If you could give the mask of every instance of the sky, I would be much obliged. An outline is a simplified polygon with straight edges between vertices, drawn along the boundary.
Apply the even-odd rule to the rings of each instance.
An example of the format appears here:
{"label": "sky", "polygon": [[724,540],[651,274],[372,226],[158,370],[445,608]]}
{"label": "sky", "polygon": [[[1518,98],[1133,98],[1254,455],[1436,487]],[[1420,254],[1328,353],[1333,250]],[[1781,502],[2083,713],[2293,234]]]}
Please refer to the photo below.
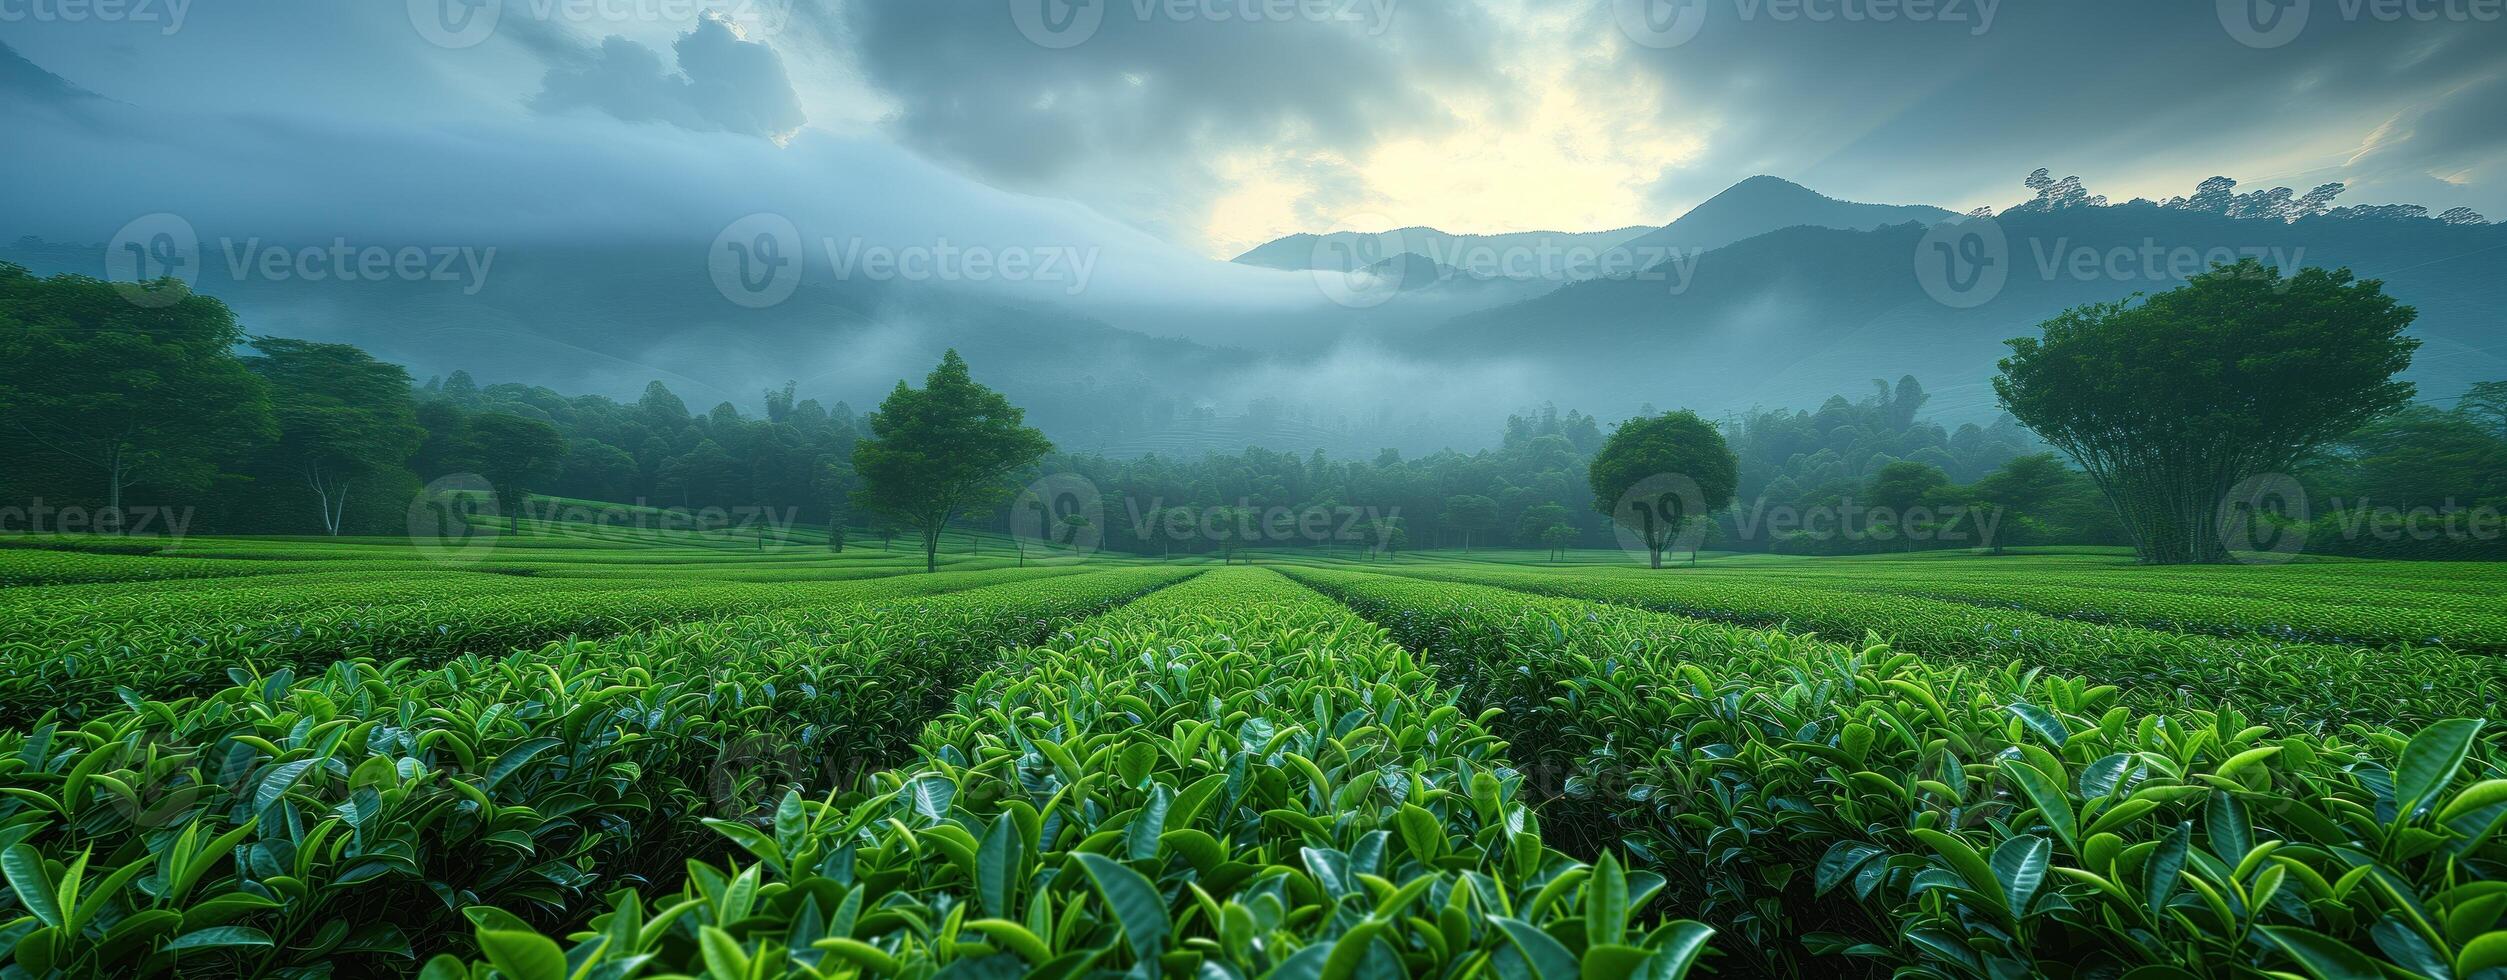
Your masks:
{"label": "sky", "polygon": [[2028,198],[2021,177],[2045,166],[2115,200],[2180,195],[2215,173],[2253,187],[2348,182],[2344,203],[2405,202],[2507,215],[2507,0],[1283,0],[0,0],[0,106],[15,133],[0,168],[0,234],[102,242],[135,216],[169,210],[230,233],[515,241],[711,234],[747,212],[777,211],[809,225],[994,243],[1082,235],[1128,261],[1261,301],[1271,281],[1209,272],[1209,263],[1291,232],[1425,225],[1476,233],[1661,225],[1745,176],[1772,173],[1846,200],[1997,208]]}

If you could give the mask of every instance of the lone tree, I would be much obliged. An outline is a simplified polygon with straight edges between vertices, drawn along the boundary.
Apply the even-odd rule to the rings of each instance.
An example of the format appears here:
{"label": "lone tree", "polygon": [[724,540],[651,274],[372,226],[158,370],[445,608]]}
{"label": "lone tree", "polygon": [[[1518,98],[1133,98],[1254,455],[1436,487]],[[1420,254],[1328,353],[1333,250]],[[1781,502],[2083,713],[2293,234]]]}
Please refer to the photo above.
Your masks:
{"label": "lone tree", "polygon": [[2288,277],[2252,259],[2212,270],[2134,307],[2129,300],[2074,308],[2042,324],[2043,338],[2015,338],[1994,382],[2002,407],[2080,464],[2115,508],[2144,562],[2166,564],[2228,561],[2221,519],[2228,495],[2248,478],[2287,471],[2318,447],[2411,400],[2414,386],[2396,379],[2420,342],[2402,335],[2417,314],[2383,293],[2380,282],[2311,267]]}
{"label": "lone tree", "polygon": [[922,536],[927,572],[936,571],[938,545],[943,529],[963,514],[990,512],[1013,493],[1007,477],[1037,461],[1053,447],[1041,432],[1024,424],[1024,413],[999,393],[973,381],[964,360],[952,348],[928,376],[922,389],[911,388],[902,381],[867,419],[872,435],[856,444],[853,454],[854,470],[864,485],[854,495],[855,502]]}
{"label": "lone tree", "polygon": [[1662,568],[1662,556],[1685,528],[1730,504],[1737,485],[1737,462],[1721,432],[1693,412],[1687,410],[1632,419],[1615,428],[1589,466],[1588,475],[1596,509],[1640,537],[1649,552],[1651,568]]}

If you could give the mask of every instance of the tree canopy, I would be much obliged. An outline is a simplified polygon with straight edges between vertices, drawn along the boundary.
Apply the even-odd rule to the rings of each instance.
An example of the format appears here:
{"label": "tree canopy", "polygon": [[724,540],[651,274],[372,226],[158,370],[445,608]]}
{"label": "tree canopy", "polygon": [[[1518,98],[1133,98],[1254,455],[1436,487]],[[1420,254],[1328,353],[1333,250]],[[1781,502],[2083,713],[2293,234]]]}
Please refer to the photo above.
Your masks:
{"label": "tree canopy", "polygon": [[[29,448],[15,464],[50,468],[95,491],[118,527],[125,491],[143,484],[170,491],[206,490],[224,462],[244,457],[276,435],[266,388],[229,351],[244,338],[231,310],[216,298],[191,293],[176,279],[138,287],[67,275],[41,279],[16,266],[0,264],[0,416],[12,439]],[[144,306],[129,299],[129,289],[147,289],[152,301]]]}
{"label": "tree canopy", "polygon": [[1681,411],[1628,420],[1611,433],[1588,469],[1596,509],[1639,537],[1649,554],[1651,567],[1661,568],[1661,556],[1691,524],[1730,504],[1738,481],[1737,462],[1721,432],[1691,411]]}
{"label": "tree canopy", "polygon": [[952,348],[918,390],[901,381],[868,420],[872,436],[855,444],[853,466],[863,484],[855,493],[856,503],[922,535],[927,571],[936,571],[939,535],[954,519],[994,510],[1014,493],[1008,477],[1034,464],[1053,448],[1043,433],[1024,424],[1024,413],[999,393],[974,381],[965,361]]}
{"label": "tree canopy", "polygon": [[2230,558],[2220,515],[2233,489],[2253,476],[2288,472],[2312,451],[2411,400],[2414,386],[2397,379],[2419,342],[2403,335],[2415,312],[2386,295],[2376,280],[2355,280],[2350,272],[2308,268],[2284,279],[2274,268],[2252,259],[2205,272],[2176,289],[2134,305],[2130,300],[2076,307],[2042,324],[2042,337],[2012,339],[1993,384],[2003,407],[2082,466],[2116,507],[2145,562],[2217,562]]}

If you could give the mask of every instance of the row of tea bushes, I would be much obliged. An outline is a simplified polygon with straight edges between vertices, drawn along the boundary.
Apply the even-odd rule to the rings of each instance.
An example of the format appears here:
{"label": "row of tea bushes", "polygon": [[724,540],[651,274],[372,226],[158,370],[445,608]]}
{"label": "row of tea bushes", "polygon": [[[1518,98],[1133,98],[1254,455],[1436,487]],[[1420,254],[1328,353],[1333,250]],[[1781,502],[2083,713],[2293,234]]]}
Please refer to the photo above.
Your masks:
{"label": "row of tea bushes", "polygon": [[341,660],[312,675],[236,673],[233,685],[202,698],[139,702],[79,722],[0,736],[0,973],[266,975],[343,968],[385,971],[419,953],[467,945],[459,908],[485,907],[518,921],[579,922],[585,902],[619,886],[675,882],[684,858],[725,849],[700,820],[749,816],[749,801],[795,785],[816,793],[897,760],[954,687],[988,667],[998,654],[1191,573],[1142,569],[1032,579],[954,595],[835,605],[676,627],[601,642],[569,641],[500,657],[465,656],[431,669],[406,661]]}
{"label": "row of tea bushes", "polygon": [[1882,646],[1856,647],[1486,588],[1356,573],[1298,571],[1427,652],[1473,708],[1500,708],[1521,760],[1557,775],[1562,807],[1673,879],[1672,894],[1748,938],[1768,969],[1812,969],[1837,957],[1904,974],[1938,976],[2481,977],[2507,970],[2506,779],[2481,720],[2451,719],[2400,730],[2351,725],[2338,735],[2297,734],[2254,723],[2235,697],[2217,696],[2154,712],[2123,705],[2115,685],[2012,666],[1940,664]]}
{"label": "row of tea bushes", "polygon": [[255,609],[271,595],[269,578],[223,579],[248,594],[230,601],[220,589],[187,589],[168,595],[142,616],[110,603],[97,615],[37,606],[0,628],[0,725],[22,728],[51,713],[74,720],[138,697],[167,697],[219,687],[232,666],[311,671],[339,659],[413,657],[430,662],[466,653],[496,654],[571,637],[603,637],[680,622],[818,605],[928,594],[1074,573],[1077,569],[960,572],[806,584],[586,587],[580,584],[511,579],[509,588],[483,593],[466,580],[378,578],[372,585],[331,582],[298,586],[274,609]]}
{"label": "row of tea bushes", "polygon": [[2369,648],[2202,636],[2073,621],[2020,610],[1982,608],[1969,604],[1830,588],[1793,587],[1729,576],[1694,576],[1675,571],[1651,575],[1565,575],[1445,566],[1395,569],[1400,575],[1606,603],[1740,625],[1798,630],[1840,643],[1888,642],[1896,649],[1935,658],[1996,665],[2015,662],[2089,676],[2122,688],[2125,699],[2140,707],[2229,702],[2282,730],[2330,732],[2349,722],[2414,725],[2452,717],[2507,719],[2497,692],[2507,687],[2507,658],[2428,647]]}
{"label": "row of tea bushes", "polygon": [[967,689],[921,739],[921,761],[881,777],[888,791],[868,800],[785,798],[770,820],[716,824],[749,852],[745,865],[694,867],[681,894],[651,901],[622,892],[613,910],[561,942],[492,914],[477,915],[483,962],[435,961],[425,976],[552,980],[687,975],[728,978],[824,976],[1321,978],[1414,976],[1681,978],[1705,950],[1707,928],[1650,912],[1664,880],[1607,858],[1588,866],[1549,847],[1497,739],[1437,688],[1416,657],[1343,609],[1265,570],[1230,567],[1152,596],[1003,666]]}

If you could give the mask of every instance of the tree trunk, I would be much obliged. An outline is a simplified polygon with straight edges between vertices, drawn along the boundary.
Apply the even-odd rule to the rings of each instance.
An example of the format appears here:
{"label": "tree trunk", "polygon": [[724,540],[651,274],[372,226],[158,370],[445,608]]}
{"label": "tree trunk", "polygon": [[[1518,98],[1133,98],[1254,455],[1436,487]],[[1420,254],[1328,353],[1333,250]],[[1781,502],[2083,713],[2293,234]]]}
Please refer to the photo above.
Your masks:
{"label": "tree trunk", "polygon": [[937,529],[923,531],[924,546],[926,557],[926,573],[936,572],[937,563],[936,558],[940,535]]}
{"label": "tree trunk", "polygon": [[1662,569],[1662,550],[1659,548],[1649,548],[1650,556],[1650,568],[1657,570]]}
{"label": "tree trunk", "polygon": [[125,484],[125,469],[122,458],[123,454],[122,448],[116,445],[111,456],[111,464],[108,468],[108,499],[107,512],[110,516],[116,534],[122,533],[125,523],[122,518],[122,494]]}

